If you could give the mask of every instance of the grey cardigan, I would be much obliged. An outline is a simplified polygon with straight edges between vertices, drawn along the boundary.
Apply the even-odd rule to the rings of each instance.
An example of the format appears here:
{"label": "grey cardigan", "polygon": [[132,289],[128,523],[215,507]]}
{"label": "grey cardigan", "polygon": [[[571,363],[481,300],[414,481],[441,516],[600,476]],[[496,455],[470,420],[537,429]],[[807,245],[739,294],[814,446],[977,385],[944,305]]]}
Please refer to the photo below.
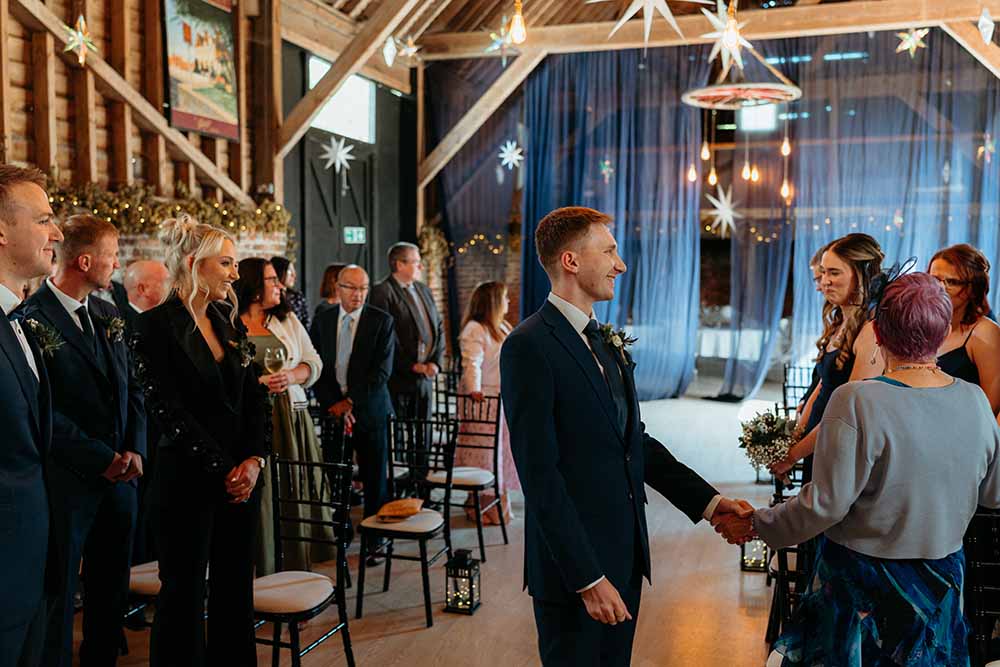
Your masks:
{"label": "grey cardigan", "polygon": [[1000,447],[1000,431],[984,393],[979,387],[957,379],[950,385],[938,388],[912,388],[876,380],[846,383],[834,392],[821,422],[813,467],[813,480],[795,497],[775,507],[757,510],[754,517],[757,534],[774,548],[796,545],[821,533],[841,545],[869,556],[896,559],[939,559],[962,548],[962,538],[978,504],[993,508],[1000,508],[1000,473],[997,458]]}

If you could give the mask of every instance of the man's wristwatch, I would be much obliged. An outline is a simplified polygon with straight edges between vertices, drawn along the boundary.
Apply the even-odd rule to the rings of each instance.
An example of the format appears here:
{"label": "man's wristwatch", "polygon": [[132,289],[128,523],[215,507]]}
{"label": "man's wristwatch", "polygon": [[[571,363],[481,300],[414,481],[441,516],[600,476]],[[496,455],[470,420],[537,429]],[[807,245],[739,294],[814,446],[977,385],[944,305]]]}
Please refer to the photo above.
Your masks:
{"label": "man's wristwatch", "polygon": [[258,463],[261,470],[264,470],[266,467],[267,461],[264,457],[258,456],[254,456],[250,458],[255,459]]}

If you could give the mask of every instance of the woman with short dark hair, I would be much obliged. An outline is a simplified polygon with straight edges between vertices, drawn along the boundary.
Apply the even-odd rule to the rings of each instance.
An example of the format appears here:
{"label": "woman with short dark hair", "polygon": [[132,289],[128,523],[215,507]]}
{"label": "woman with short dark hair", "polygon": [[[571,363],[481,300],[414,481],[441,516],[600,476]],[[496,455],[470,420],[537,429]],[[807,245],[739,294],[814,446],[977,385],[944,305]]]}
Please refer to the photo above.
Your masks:
{"label": "woman with short dark hair", "polygon": [[324,272],[320,288],[320,295],[321,299],[314,311],[313,320],[321,313],[336,306],[340,303],[339,295],[337,289],[337,283],[340,272],[348,265],[341,263],[335,263],[327,266]]}
{"label": "woman with short dark hair", "polygon": [[773,548],[789,547],[820,535],[812,581],[800,598],[795,623],[778,641],[770,665],[900,665],[928,667],[968,665],[967,627],[963,616],[962,595],[965,566],[962,538],[978,504],[1000,508],[1000,433],[985,395],[978,387],[946,374],[937,367],[937,351],[949,332],[953,306],[941,286],[928,273],[906,274],[889,284],[875,310],[873,329],[886,364],[884,374],[871,380],[849,383],[835,390],[824,413],[815,454],[813,479],[797,496],[774,507],[755,511],[752,529]]}
{"label": "woman with short dark hair", "polygon": [[270,259],[270,263],[274,268],[277,274],[279,282],[282,286],[284,291],[284,297],[292,311],[308,332],[310,325],[310,316],[308,302],[304,294],[296,288],[297,280],[297,272],[293,261],[281,256],[275,256]]}

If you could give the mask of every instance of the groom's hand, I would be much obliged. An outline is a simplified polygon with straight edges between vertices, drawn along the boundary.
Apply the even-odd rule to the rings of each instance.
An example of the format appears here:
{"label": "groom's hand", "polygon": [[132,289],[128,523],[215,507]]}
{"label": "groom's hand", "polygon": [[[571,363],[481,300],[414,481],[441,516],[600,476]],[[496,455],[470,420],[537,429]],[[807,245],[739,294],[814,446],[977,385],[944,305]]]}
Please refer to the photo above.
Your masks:
{"label": "groom's hand", "polygon": [[747,501],[722,498],[716,508],[711,519],[712,526],[731,544],[741,544],[751,539],[753,532],[751,518],[755,509]]}
{"label": "groom's hand", "polygon": [[602,623],[613,625],[628,620],[632,620],[632,617],[625,605],[617,590],[605,577],[596,585],[580,594],[582,598],[588,613],[593,619]]}

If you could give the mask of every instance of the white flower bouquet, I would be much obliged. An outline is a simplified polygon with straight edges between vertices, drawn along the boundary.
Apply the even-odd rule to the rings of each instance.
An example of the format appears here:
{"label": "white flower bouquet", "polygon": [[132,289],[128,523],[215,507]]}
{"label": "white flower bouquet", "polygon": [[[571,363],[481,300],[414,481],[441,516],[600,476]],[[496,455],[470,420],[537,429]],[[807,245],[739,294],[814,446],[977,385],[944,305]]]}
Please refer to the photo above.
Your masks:
{"label": "white flower bouquet", "polygon": [[748,458],[755,469],[766,468],[772,464],[782,460],[787,456],[789,450],[797,440],[795,433],[797,424],[795,419],[787,418],[773,412],[758,413],[753,419],[742,423],[742,433],[739,439],[739,447],[744,449]]}

